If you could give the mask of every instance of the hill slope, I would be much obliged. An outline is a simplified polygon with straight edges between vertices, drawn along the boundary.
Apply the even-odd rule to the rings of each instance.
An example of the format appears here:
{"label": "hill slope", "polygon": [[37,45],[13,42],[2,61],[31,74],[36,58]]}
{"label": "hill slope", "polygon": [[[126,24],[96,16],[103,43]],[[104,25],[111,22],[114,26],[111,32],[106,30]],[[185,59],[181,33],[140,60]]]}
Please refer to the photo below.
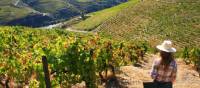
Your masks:
{"label": "hill slope", "polygon": [[[138,83],[139,82],[141,83],[147,81],[151,81],[150,76],[147,74],[150,69],[154,57],[145,54],[150,48],[147,43],[141,42],[120,42],[100,37],[100,36],[88,33],[86,34],[69,32],[65,30],[54,29],[50,30],[43,30],[24,27],[13,26],[11,27],[0,27],[0,78],[0,88],[4,88],[5,85],[10,85],[11,86],[15,84],[15,88],[21,88],[24,86],[29,86],[32,88],[45,88],[45,83],[42,61],[41,57],[45,55],[47,58],[49,66],[49,70],[51,74],[51,83],[53,84],[53,88],[56,88],[62,86],[65,88],[70,88],[70,86],[78,82],[85,81],[87,86],[94,86],[101,85],[98,83],[102,80],[113,81],[111,80],[107,80],[108,77],[103,78],[95,73],[104,73],[102,72],[113,68],[108,66],[115,66],[118,79],[123,78],[120,82],[124,83],[125,88],[130,87],[141,88],[143,87],[135,87],[139,84],[135,84],[134,82]],[[184,62],[178,64],[178,78],[177,83],[175,88],[194,88],[198,87],[190,87],[190,84],[199,86],[200,77],[198,79],[198,72],[186,65],[182,63]],[[198,64],[200,59],[198,59],[200,54],[200,49],[194,51],[192,50],[193,56],[189,52],[190,58],[186,59],[192,62],[197,64],[195,66],[197,69],[200,65]],[[132,66],[133,64],[142,67],[138,68]],[[124,73],[118,74],[117,70],[120,70]],[[97,88],[95,87],[88,87],[91,88]],[[130,65],[125,67],[124,65]],[[61,77],[64,80],[60,80]],[[12,77],[12,79],[9,78]],[[181,84],[184,83],[184,85]]]}
{"label": "hill slope", "polygon": [[6,22],[10,21],[14,19],[18,19],[19,18],[24,17],[34,11],[32,9],[28,7],[24,7],[18,8],[15,6],[14,7],[15,2],[10,0],[1,0],[0,3],[0,24],[2,24]]}
{"label": "hill slope", "polygon": [[[26,0],[1,0],[0,3],[1,3],[0,8],[0,24],[17,25],[34,26],[41,26],[44,24],[52,23],[47,21],[50,21],[55,20],[55,16],[59,16],[55,14],[61,9],[65,8],[68,10],[69,14],[78,14],[78,12],[74,10],[72,6],[69,3],[62,0]],[[64,16],[68,17],[70,16],[66,15],[68,16],[64,15]]]}
{"label": "hill slope", "polygon": [[70,18],[75,16],[80,15],[80,12],[89,13],[87,12],[92,12],[106,8],[119,4],[123,2],[125,2],[128,0],[1,0],[0,3],[0,26],[1,24],[16,25],[20,25],[31,26],[35,27],[40,26],[51,24],[56,22],[66,20]]}
{"label": "hill slope", "polygon": [[128,2],[115,6],[111,8],[106,9],[92,13],[89,14],[90,17],[86,19],[81,21],[78,23],[73,25],[72,28],[78,30],[85,30],[89,31],[87,30],[92,30],[99,26],[100,25],[107,20],[115,16],[121,11],[129,7],[130,6],[134,5],[140,1],[138,0],[129,0]]}
{"label": "hill slope", "polygon": [[141,2],[135,6],[135,5],[132,6],[126,9],[120,13],[116,16],[104,22],[97,28],[98,32],[102,34],[104,36],[119,40],[145,40],[149,41],[152,45],[155,45],[165,39],[170,39],[175,43],[177,47],[191,46],[191,44],[194,48],[195,46],[199,47],[200,37],[200,5],[199,7],[200,1],[198,0],[148,0],[144,0],[144,2]]}

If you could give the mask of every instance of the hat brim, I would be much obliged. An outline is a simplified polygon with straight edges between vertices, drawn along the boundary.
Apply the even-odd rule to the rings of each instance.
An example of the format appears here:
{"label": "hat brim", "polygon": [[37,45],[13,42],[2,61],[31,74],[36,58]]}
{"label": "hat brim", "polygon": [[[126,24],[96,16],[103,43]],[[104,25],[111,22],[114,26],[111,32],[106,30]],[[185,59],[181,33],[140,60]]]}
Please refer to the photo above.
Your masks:
{"label": "hat brim", "polygon": [[162,45],[158,45],[157,47],[156,45],[156,48],[162,51],[169,52],[176,52],[176,49],[172,47],[173,48],[167,49],[165,49]]}

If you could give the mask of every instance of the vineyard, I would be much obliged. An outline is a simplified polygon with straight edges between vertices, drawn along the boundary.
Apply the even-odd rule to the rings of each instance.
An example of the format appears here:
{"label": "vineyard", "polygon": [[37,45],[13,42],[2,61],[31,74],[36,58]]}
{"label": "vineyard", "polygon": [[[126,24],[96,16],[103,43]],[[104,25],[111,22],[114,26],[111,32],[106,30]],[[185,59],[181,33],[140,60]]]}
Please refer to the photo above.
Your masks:
{"label": "vineyard", "polygon": [[155,45],[161,42],[166,39],[170,39],[173,40],[174,44],[176,44],[176,48],[184,48],[185,46],[190,47],[191,45],[195,47],[200,47],[200,43],[199,45],[200,39],[200,24],[199,26],[200,20],[200,6],[199,8],[200,1],[198,0],[143,0],[143,2],[140,2],[135,5],[131,5],[127,8],[118,13],[117,16],[115,16],[107,20],[100,25],[94,30],[98,30],[99,33],[105,36],[107,36],[117,40],[134,40],[132,41],[139,40],[144,40],[148,41],[152,45],[156,46]]}
{"label": "vineyard", "polygon": [[[0,27],[0,76],[1,86],[5,86],[13,88],[11,86],[17,87],[28,86],[31,88],[45,88],[45,79],[43,69],[42,58],[46,57],[48,64],[48,68],[50,76],[51,86],[54,88],[68,88],[75,84],[80,82],[85,81],[87,88],[94,88],[101,84],[102,82],[106,82],[108,79],[109,70],[110,71],[114,72],[115,69],[121,66],[135,64],[139,63],[143,58],[147,52],[152,51],[152,49],[147,42],[143,41],[137,42],[120,42],[102,38],[96,34],[85,34],[69,33],[69,32],[57,29],[49,30],[45,30],[35,29],[23,27]],[[195,64],[197,68],[200,68],[200,53],[199,48],[194,48],[188,55],[189,49],[184,49],[184,52],[182,56],[190,59],[184,59],[190,61]]]}
{"label": "vineyard", "polygon": [[[45,83],[44,78],[42,60],[42,56],[46,56],[48,61],[51,78],[51,82],[53,87],[59,86],[63,88],[67,88],[76,83],[83,81],[85,81],[88,88],[94,88],[98,83],[98,79],[105,80],[98,75],[105,71],[111,67],[118,67],[124,65],[136,63],[139,61],[139,58],[142,58],[147,51],[147,45],[145,42],[140,45],[135,45],[131,43],[126,43],[122,42],[118,43],[110,40],[102,39],[96,35],[81,35],[77,34],[69,33],[65,31],[57,30],[37,30],[29,28],[19,27],[1,27],[0,36],[0,44],[1,42],[0,52],[1,56],[0,67],[1,80],[4,80],[12,82],[19,86],[29,85],[32,88],[41,87],[45,87]],[[1,82],[2,85],[6,85],[5,83]]]}
{"label": "vineyard", "polygon": [[111,18],[115,16],[123,10],[133,5],[134,5],[140,1],[138,0],[128,0],[128,2],[122,4],[106,9],[91,13],[87,14],[90,16],[86,19],[81,21],[76,24],[76,23],[71,27],[78,30],[85,30],[89,31],[93,30],[100,25]]}
{"label": "vineyard", "polygon": [[[126,73],[130,75],[136,73],[128,78],[140,78],[135,76],[145,76],[147,80],[149,75],[143,71],[149,71],[151,63],[150,62],[144,65],[143,62],[153,61],[153,55],[159,52],[155,48],[156,45],[161,43],[164,40],[168,39],[172,40],[174,46],[177,50],[177,54],[173,55],[177,58],[179,74],[179,78],[175,88],[190,88],[186,86],[183,87],[179,85],[185,84],[190,86],[193,83],[199,84],[200,71],[200,19],[200,6],[199,8],[200,0],[128,0],[128,2],[107,9],[87,14],[85,19],[76,21],[76,18],[69,21],[66,25],[71,30],[75,29],[75,31],[68,31],[65,29],[41,29],[16,26],[0,26],[0,88],[73,88],[77,88],[76,85],[83,82],[87,88],[96,88],[107,87],[110,81],[118,79],[119,74],[124,76],[124,73],[118,73],[120,70]],[[12,6],[12,1],[3,0],[0,10],[0,19],[4,19],[6,21],[10,21],[12,17],[23,17],[34,10],[30,7],[21,8]],[[64,3],[58,0],[44,0],[37,5],[34,9],[41,11],[54,13],[58,9],[69,4],[68,1]],[[70,5],[71,10],[67,11],[66,10],[67,14],[62,13],[61,15],[71,15],[69,13],[72,9],[71,13],[78,14],[75,10],[75,7]],[[87,1],[94,2],[89,0],[75,0],[86,4]],[[144,68],[133,69],[137,66],[144,66]],[[46,9],[46,3],[42,4],[42,2],[47,2],[55,5],[48,4]],[[79,30],[84,30],[82,34],[81,32],[74,33]],[[13,12],[13,16],[7,15],[11,12]],[[196,76],[195,72],[199,73],[199,76]],[[114,88],[118,88],[120,84],[115,86]],[[124,67],[123,71],[120,67]],[[49,6],[54,8],[48,8]],[[38,22],[30,21],[34,23]]]}

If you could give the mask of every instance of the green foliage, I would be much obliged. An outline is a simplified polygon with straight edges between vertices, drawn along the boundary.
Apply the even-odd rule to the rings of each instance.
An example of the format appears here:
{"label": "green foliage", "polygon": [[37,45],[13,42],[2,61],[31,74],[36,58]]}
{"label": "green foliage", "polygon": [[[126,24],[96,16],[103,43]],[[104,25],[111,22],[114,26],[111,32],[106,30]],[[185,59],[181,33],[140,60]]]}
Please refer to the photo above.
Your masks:
{"label": "green foliage", "polygon": [[200,68],[200,48],[193,48],[190,53],[191,53],[191,59],[194,64],[197,68]]}
{"label": "green foliage", "polygon": [[[87,88],[96,88],[100,77],[98,73],[109,70],[111,65],[115,68],[125,65],[138,63],[142,60],[151,47],[149,47],[149,43],[145,42],[125,42],[113,41],[102,38],[97,35],[87,34],[78,34],[70,33],[66,31],[53,29],[54,30],[37,30],[29,28],[23,27],[0,27],[0,42],[1,46],[0,55],[0,76],[5,76],[13,79],[17,83],[23,84],[28,83],[30,87],[34,87],[38,86],[41,87],[45,87],[44,76],[41,58],[44,54],[48,59],[49,69],[51,74],[51,78],[52,86],[55,87],[61,86],[67,88],[74,84],[80,82],[85,81]],[[193,64],[199,69],[200,63],[200,48],[184,48],[182,57],[188,58],[189,62]]]}
{"label": "green foliage", "polygon": [[39,88],[39,82],[38,81],[34,79],[35,80],[31,80],[29,86],[31,88]]}
{"label": "green foliage", "polygon": [[183,57],[185,62],[187,63],[185,64],[194,64],[195,67],[199,69],[200,67],[200,48],[196,48],[196,47],[191,48],[185,47],[183,51],[182,56]]}
{"label": "green foliage", "polygon": [[[89,34],[83,34],[85,35],[80,34],[68,33],[67,31],[59,30],[53,29],[55,30],[46,30],[34,29],[23,27],[0,27],[0,38],[3,40],[0,40],[0,44],[2,44],[0,54],[0,75],[5,75],[12,78],[17,83],[28,83],[32,87],[40,86],[38,87],[45,87],[44,76],[41,58],[44,54],[48,59],[49,69],[51,74],[51,78],[52,86],[56,87],[57,86],[61,86],[67,88],[76,83],[83,81],[85,81],[88,88],[93,88],[97,87],[98,80],[99,76],[97,73],[104,71],[108,69],[110,65],[114,66],[115,68],[124,65],[136,63],[140,60],[140,56],[137,55],[137,51],[146,51],[144,44],[138,45],[131,43],[126,43],[108,40],[100,38],[97,34],[96,36]],[[134,47],[130,49],[130,47]]]}
{"label": "green foliage", "polygon": [[187,47],[185,47],[183,51],[182,56],[184,60],[186,63],[187,64],[191,63],[189,59],[190,58],[189,53],[189,51]]}

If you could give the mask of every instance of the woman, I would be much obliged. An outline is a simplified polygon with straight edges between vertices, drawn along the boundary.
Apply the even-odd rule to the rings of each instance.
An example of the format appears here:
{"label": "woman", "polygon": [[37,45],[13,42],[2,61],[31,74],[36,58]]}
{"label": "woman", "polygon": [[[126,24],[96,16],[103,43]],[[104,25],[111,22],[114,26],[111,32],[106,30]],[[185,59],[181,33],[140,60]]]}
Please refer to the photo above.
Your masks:
{"label": "woman", "polygon": [[154,60],[151,72],[151,76],[154,80],[155,85],[156,83],[157,88],[172,88],[172,84],[175,82],[177,71],[177,65],[175,59],[174,61],[173,53],[176,52],[176,49],[172,47],[172,42],[168,40],[165,40],[162,44],[157,46],[156,48],[160,50],[160,58]]}

